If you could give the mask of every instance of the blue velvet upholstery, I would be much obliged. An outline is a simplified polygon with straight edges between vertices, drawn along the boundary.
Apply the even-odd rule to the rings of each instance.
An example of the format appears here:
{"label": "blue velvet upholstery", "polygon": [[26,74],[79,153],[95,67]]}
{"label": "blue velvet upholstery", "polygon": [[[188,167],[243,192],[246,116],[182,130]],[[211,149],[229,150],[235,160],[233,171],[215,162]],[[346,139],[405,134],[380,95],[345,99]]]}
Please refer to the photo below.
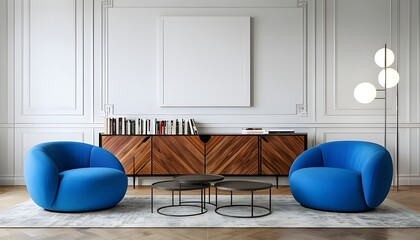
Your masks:
{"label": "blue velvet upholstery", "polygon": [[383,147],[374,143],[359,141],[336,141],[321,144],[302,153],[293,163],[289,173],[289,182],[291,191],[295,199],[302,205],[308,207],[322,210],[346,212],[355,212],[368,210],[377,207],[383,202],[387,195],[391,185],[393,173],[393,166],[391,157],[388,151]]}
{"label": "blue velvet upholstery", "polygon": [[112,207],[119,203],[125,195],[127,188],[127,177],[121,164],[115,156],[106,150],[89,144],[76,142],[49,142],[40,144],[35,146],[29,151],[25,160],[24,171],[24,175],[27,189],[34,202],[41,207],[48,210],[67,212],[77,212],[97,210]]}

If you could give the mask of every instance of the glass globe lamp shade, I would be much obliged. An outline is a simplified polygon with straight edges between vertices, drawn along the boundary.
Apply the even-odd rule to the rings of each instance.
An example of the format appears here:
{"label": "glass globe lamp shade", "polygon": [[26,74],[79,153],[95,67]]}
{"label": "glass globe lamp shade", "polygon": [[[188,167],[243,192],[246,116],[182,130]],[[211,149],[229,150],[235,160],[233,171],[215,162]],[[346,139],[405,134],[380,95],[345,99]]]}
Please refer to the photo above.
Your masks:
{"label": "glass globe lamp shade", "polygon": [[374,85],[368,82],[362,82],[355,87],[354,92],[354,96],[356,100],[360,103],[365,104],[372,102],[376,97],[376,89]]}
{"label": "glass globe lamp shade", "polygon": [[383,87],[385,87],[385,70],[386,72],[386,88],[391,88],[395,86],[399,83],[399,74],[395,69],[391,68],[388,68],[384,69],[379,73],[378,78],[379,84]]}
{"label": "glass globe lamp shade", "polygon": [[[385,66],[385,48],[382,48],[376,52],[374,59],[376,64],[380,67],[384,68]],[[386,48],[386,58],[387,64],[386,68],[387,67],[394,63],[395,57],[393,51],[388,48]]]}

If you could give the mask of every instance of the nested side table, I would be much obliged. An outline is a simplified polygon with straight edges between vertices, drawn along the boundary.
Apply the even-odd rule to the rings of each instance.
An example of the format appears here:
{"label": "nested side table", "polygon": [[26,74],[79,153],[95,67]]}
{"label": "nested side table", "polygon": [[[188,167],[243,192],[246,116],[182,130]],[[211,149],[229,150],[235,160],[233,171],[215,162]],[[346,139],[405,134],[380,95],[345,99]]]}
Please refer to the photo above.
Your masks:
{"label": "nested side table", "polygon": [[[162,190],[171,191],[172,196],[171,197],[171,204],[160,207],[156,211],[160,214],[168,216],[172,216],[179,217],[199,215],[208,211],[205,209],[204,204],[205,192],[203,190],[210,187],[210,183],[193,184],[189,183],[179,184],[181,183],[174,181],[170,180],[168,181],[164,181],[153,183],[151,186],[151,212],[153,213],[154,198],[154,194],[153,190],[155,189]],[[191,190],[201,190],[200,196],[201,200],[200,201],[200,205],[189,204],[185,204],[181,199],[181,191],[188,191]],[[183,206],[196,207],[200,208],[200,211],[197,213],[175,214],[165,213],[161,210],[170,208],[183,207]],[[178,191],[178,204],[175,204],[174,195],[174,191]]]}
{"label": "nested side table", "polygon": [[[157,182],[151,185],[151,212],[153,212],[153,190],[156,189],[164,190],[172,192],[172,204],[161,207],[157,209],[157,212],[162,215],[179,217],[199,215],[207,212],[206,205],[205,197],[206,193],[206,189],[208,189],[208,197],[210,205],[210,192],[211,182],[223,180],[224,177],[220,175],[204,174],[190,174],[188,175],[182,175],[176,176],[172,179],[174,180]],[[196,213],[176,214],[165,213],[161,210],[166,209],[180,207],[186,207],[184,206],[192,207],[196,207],[200,208],[200,212]],[[200,190],[200,201],[181,201],[181,192],[189,190]],[[178,204],[175,204],[174,197],[174,192],[178,190]],[[192,204],[194,203],[199,203],[200,205]]]}
{"label": "nested side table", "polygon": [[[249,181],[225,181],[223,182],[219,182],[215,184],[216,198],[216,207],[215,212],[220,215],[231,217],[242,218],[249,218],[262,217],[271,214],[271,192],[272,184],[268,183],[257,182]],[[251,204],[233,204],[233,191],[246,191],[251,192]],[[254,204],[254,192],[260,190],[269,190],[268,203],[268,207],[263,206]],[[233,214],[223,213],[219,210],[230,208],[234,208],[237,207],[251,207],[250,215],[237,215]],[[230,191],[230,205],[218,206],[218,190]],[[267,213],[257,214],[259,215],[254,214],[254,208],[263,209]]]}
{"label": "nested side table", "polygon": [[[224,176],[220,175],[212,174],[189,174],[185,175],[179,175],[174,177],[173,180],[179,183],[181,187],[184,184],[195,184],[210,183],[210,186],[212,182],[215,182],[220,181],[224,179]],[[211,188],[212,187],[208,187],[208,201],[207,203],[204,198],[203,204],[204,202],[204,208],[206,208],[206,203],[209,204],[214,205],[216,204],[211,203],[211,198],[210,200],[211,194]],[[204,188],[204,192],[203,196],[207,195],[206,194],[206,188]],[[192,203],[191,201],[188,203]]]}

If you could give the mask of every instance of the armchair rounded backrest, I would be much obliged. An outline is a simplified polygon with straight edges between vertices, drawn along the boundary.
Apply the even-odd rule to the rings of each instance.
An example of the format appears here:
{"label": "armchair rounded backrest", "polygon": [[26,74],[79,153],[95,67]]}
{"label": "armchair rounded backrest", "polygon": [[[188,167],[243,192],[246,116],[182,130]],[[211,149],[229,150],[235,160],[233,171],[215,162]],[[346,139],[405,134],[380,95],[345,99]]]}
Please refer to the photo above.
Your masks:
{"label": "armchair rounded backrest", "polygon": [[323,167],[331,167],[342,168],[360,172],[361,173],[365,170],[366,166],[373,161],[377,162],[377,164],[388,164],[392,167],[391,157],[387,150],[383,147],[377,144],[369,142],[357,141],[337,141],[320,144],[316,147],[320,149],[323,156]]}
{"label": "armchair rounded backrest", "polygon": [[392,180],[393,172],[393,168],[392,159],[388,151],[380,145],[374,143],[361,141],[335,141],[321,144],[302,153],[293,163],[289,173],[289,179],[292,179],[294,173],[300,169],[321,167],[335,169],[346,169],[360,174],[360,178],[361,186],[366,204],[369,208],[374,208],[381,204],[386,197],[389,191]]}
{"label": "armchair rounded backrest", "polygon": [[[33,147],[28,153],[25,160],[24,171],[24,175],[27,189],[34,202],[40,206],[47,209],[52,208],[54,202],[58,194],[60,186],[60,182],[63,177],[63,173],[67,171],[77,169],[100,168],[106,168],[118,170],[125,176],[123,167],[117,158],[111,153],[106,150],[86,143],[61,141],[59,142],[50,142],[39,144]],[[84,173],[85,175],[90,173]]]}

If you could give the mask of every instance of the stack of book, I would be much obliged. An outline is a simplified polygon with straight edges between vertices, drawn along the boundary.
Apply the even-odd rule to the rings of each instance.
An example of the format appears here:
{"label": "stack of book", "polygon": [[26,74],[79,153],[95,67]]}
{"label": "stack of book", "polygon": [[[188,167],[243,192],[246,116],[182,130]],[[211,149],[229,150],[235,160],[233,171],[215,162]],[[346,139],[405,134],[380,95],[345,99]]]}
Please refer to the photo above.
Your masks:
{"label": "stack of book", "polygon": [[292,129],[269,129],[268,132],[269,134],[284,133],[292,133],[296,132]]}
{"label": "stack of book", "polygon": [[140,118],[134,119],[128,119],[125,117],[109,117],[105,118],[104,127],[104,134],[111,135],[197,135],[198,133],[197,127],[194,119],[184,119],[162,120],[158,120],[154,118],[150,119],[144,119]]}
{"label": "stack of book", "polygon": [[267,130],[265,130],[261,128],[243,128],[242,130],[242,134],[266,134],[268,133]]}
{"label": "stack of book", "polygon": [[242,134],[272,134],[289,133],[293,133],[296,132],[292,129],[270,129],[268,130],[260,128],[242,128]]}

